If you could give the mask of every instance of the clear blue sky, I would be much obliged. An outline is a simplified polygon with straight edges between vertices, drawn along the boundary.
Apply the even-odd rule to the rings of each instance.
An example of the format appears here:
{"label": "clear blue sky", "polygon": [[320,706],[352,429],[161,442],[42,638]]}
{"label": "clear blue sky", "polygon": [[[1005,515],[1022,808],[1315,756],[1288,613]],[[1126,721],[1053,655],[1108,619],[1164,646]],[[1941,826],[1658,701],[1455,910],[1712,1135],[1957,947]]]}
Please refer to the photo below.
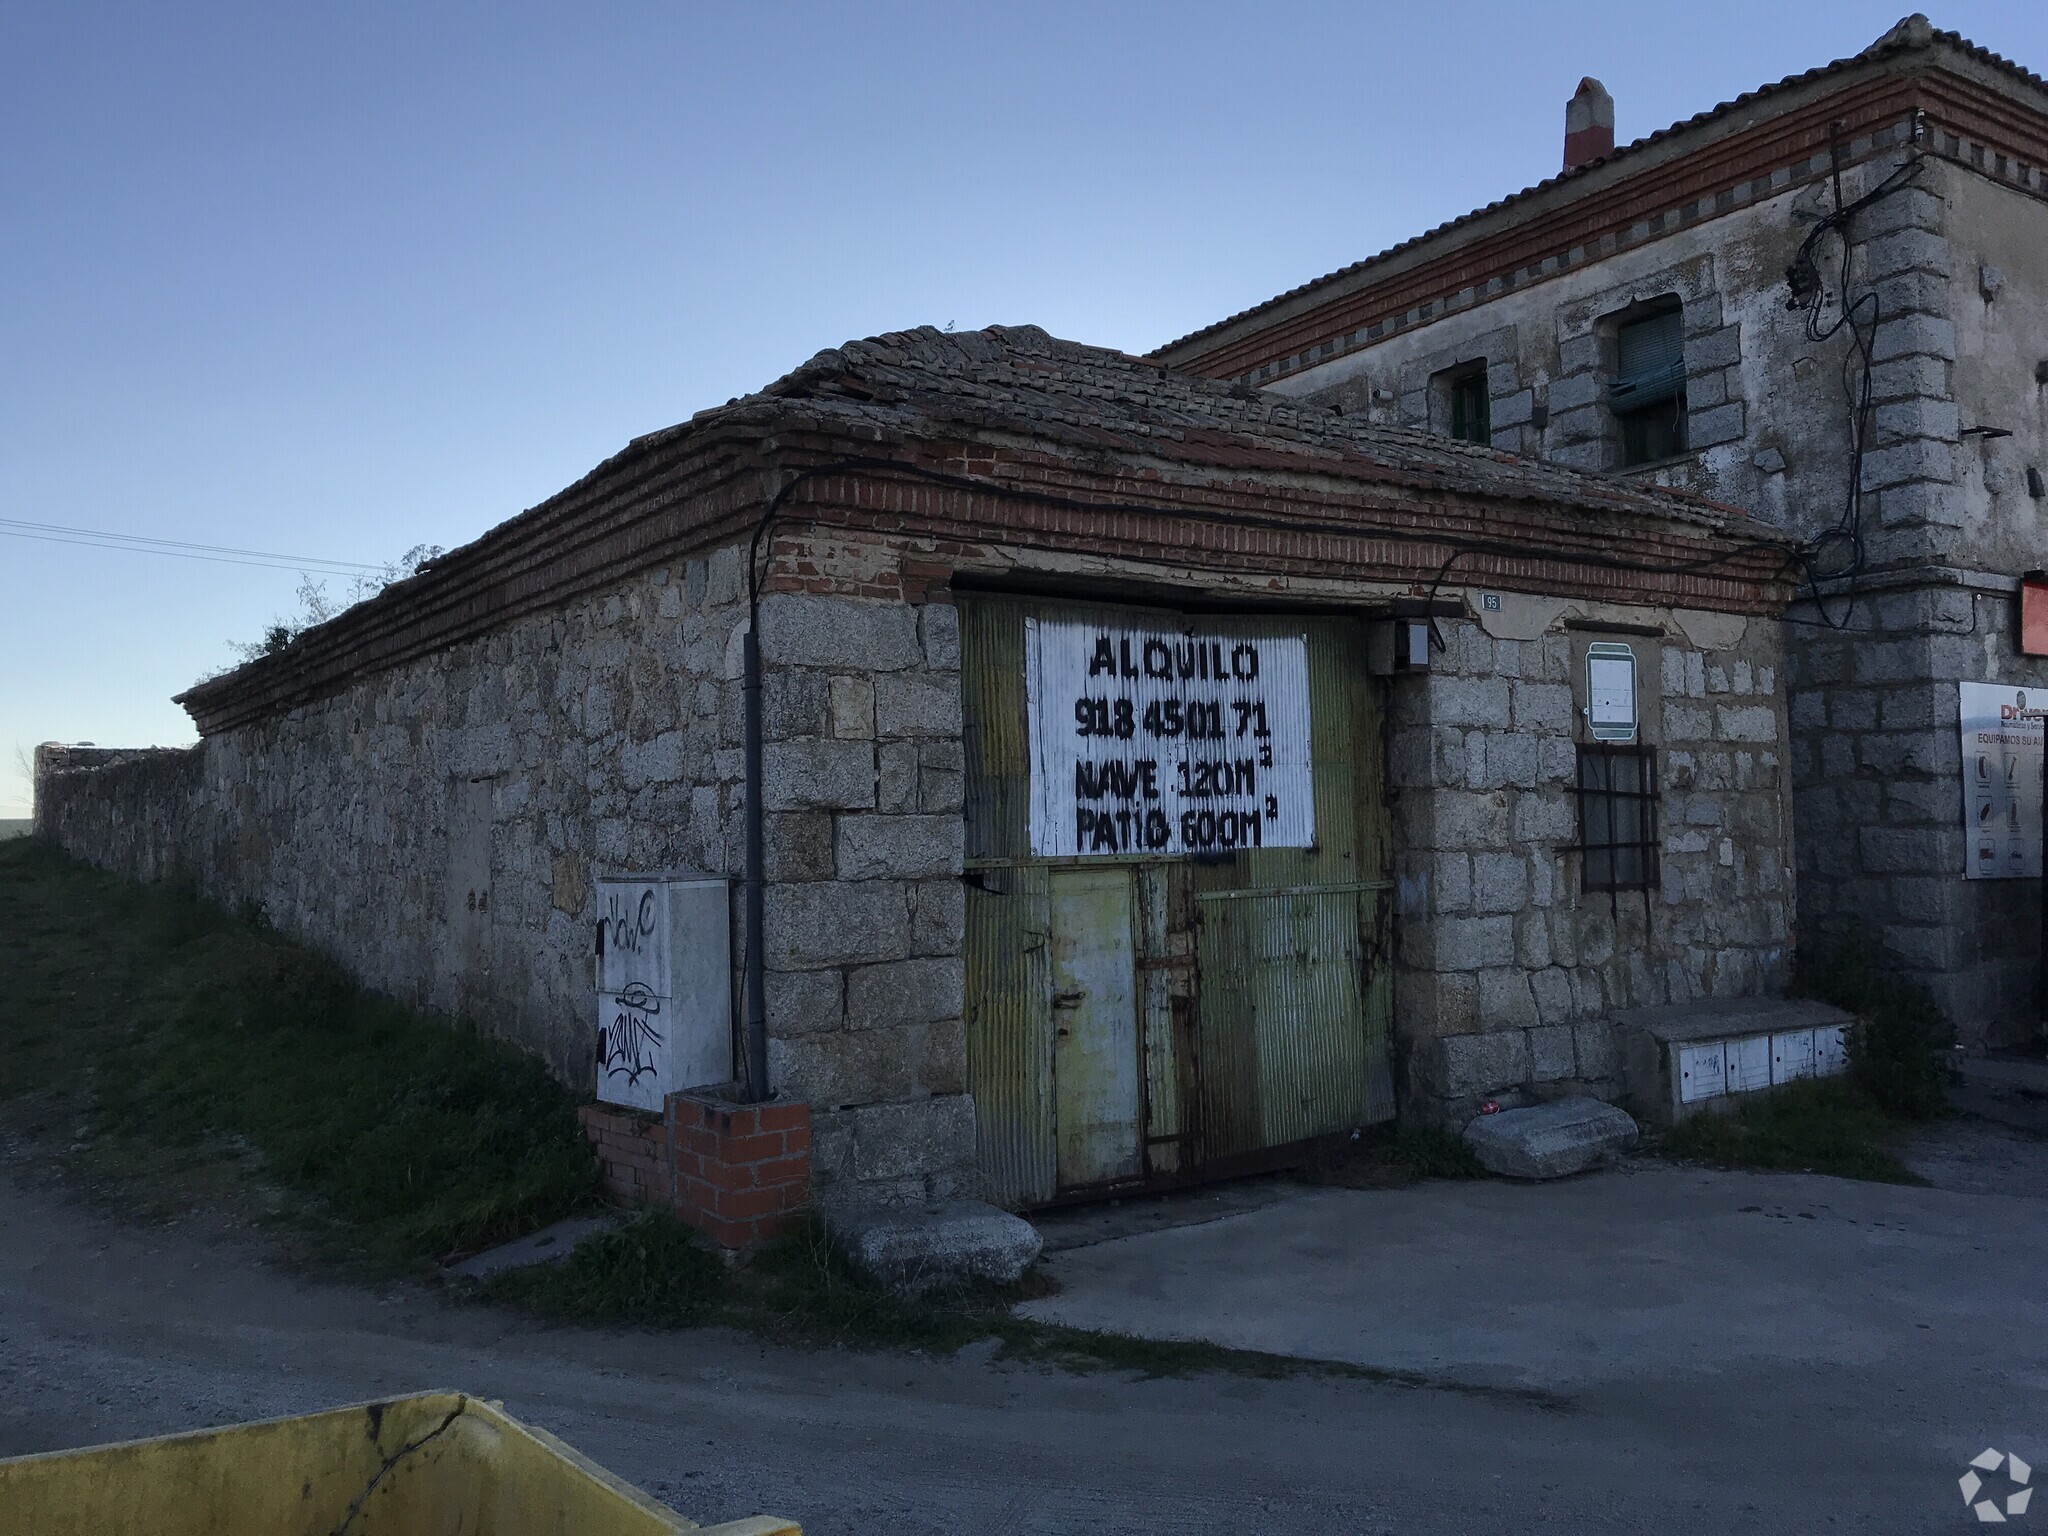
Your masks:
{"label": "clear blue sky", "polygon": [[[1869,43],[1900,16],[1904,1],[1692,4],[961,5],[102,5],[15,0],[1,7],[0,517],[376,563],[423,542],[458,545],[565,484],[634,436],[761,385],[826,345],[912,324],[1034,323],[1076,339],[1141,351],[1553,173],[1566,99],[1583,73],[1612,89],[1624,140]],[[44,739],[139,745],[192,739],[171,696],[293,606],[294,573],[0,538],[0,818],[28,813],[14,752]],[[2048,4],[1949,4],[1932,18],[2037,69],[2048,69]]]}

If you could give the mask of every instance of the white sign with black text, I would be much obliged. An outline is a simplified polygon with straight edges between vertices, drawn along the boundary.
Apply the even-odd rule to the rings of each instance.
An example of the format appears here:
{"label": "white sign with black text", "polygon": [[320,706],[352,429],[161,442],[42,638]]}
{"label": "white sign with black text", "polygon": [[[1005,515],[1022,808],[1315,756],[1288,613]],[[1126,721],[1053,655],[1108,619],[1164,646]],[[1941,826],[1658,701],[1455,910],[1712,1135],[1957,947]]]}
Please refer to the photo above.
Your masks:
{"label": "white sign with black text", "polygon": [[1314,832],[1306,637],[1248,632],[1242,625],[1156,629],[1040,617],[1026,621],[1026,686],[1030,761],[1029,814],[1031,851],[1039,857],[1170,855],[1312,845]]}
{"label": "white sign with black text", "polygon": [[2042,821],[2044,713],[2048,713],[2048,690],[1966,682],[1959,684],[1967,878],[2040,878],[2042,871]]}

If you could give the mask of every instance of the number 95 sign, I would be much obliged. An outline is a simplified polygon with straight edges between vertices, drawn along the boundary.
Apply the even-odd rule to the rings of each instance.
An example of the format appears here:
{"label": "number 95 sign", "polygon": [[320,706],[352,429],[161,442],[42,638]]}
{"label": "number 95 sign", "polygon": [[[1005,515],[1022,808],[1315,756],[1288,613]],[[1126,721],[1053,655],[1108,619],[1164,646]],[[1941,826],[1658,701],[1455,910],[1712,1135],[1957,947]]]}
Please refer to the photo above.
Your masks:
{"label": "number 95 sign", "polygon": [[1196,629],[1168,631],[1036,617],[1026,621],[1026,686],[1030,758],[1030,845],[1036,856],[1128,856],[1234,852],[1250,848],[1311,845],[1314,833],[1305,637]]}

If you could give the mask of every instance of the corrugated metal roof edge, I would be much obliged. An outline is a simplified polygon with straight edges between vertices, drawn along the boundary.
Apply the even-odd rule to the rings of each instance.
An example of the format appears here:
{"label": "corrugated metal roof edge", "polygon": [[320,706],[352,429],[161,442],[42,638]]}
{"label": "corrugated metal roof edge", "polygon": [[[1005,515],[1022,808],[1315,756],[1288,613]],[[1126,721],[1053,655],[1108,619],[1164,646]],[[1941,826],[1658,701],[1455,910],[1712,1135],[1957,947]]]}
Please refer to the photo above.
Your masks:
{"label": "corrugated metal roof edge", "polygon": [[1603,156],[1462,214],[1360,260],[1334,270],[1154,348],[1146,356],[1155,359],[1218,334],[1284,304],[1418,248],[1496,212],[1534,198],[1654,146],[1717,121],[1742,108],[1797,87],[1903,53],[1925,51],[1940,45],[2039,89],[2048,90],[2048,80],[1951,30],[1934,29],[1922,13],[1913,13],[1860,53],[1766,84],[1624,145]]}

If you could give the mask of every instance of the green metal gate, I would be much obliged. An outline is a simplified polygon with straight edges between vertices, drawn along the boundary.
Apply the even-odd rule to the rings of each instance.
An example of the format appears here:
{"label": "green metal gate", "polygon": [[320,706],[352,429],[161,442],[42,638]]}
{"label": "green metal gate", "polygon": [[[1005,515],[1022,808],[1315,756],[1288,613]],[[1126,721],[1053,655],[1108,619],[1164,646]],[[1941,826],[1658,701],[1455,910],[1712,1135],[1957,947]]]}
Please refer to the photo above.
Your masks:
{"label": "green metal gate", "polygon": [[[967,865],[966,1021],[970,1086],[976,1098],[980,1162],[991,1200],[1023,1208],[1116,1188],[1182,1182],[1273,1162],[1278,1149],[1394,1116],[1388,1045],[1392,995],[1390,845],[1383,785],[1381,694],[1364,669],[1362,625],[1350,620],[1263,615],[1196,616],[979,595],[962,602]],[[1054,856],[1031,851],[1032,751],[1026,680],[1029,624],[1057,619],[1185,632],[1205,645],[1305,641],[1307,746],[1314,832],[1308,846]]]}

